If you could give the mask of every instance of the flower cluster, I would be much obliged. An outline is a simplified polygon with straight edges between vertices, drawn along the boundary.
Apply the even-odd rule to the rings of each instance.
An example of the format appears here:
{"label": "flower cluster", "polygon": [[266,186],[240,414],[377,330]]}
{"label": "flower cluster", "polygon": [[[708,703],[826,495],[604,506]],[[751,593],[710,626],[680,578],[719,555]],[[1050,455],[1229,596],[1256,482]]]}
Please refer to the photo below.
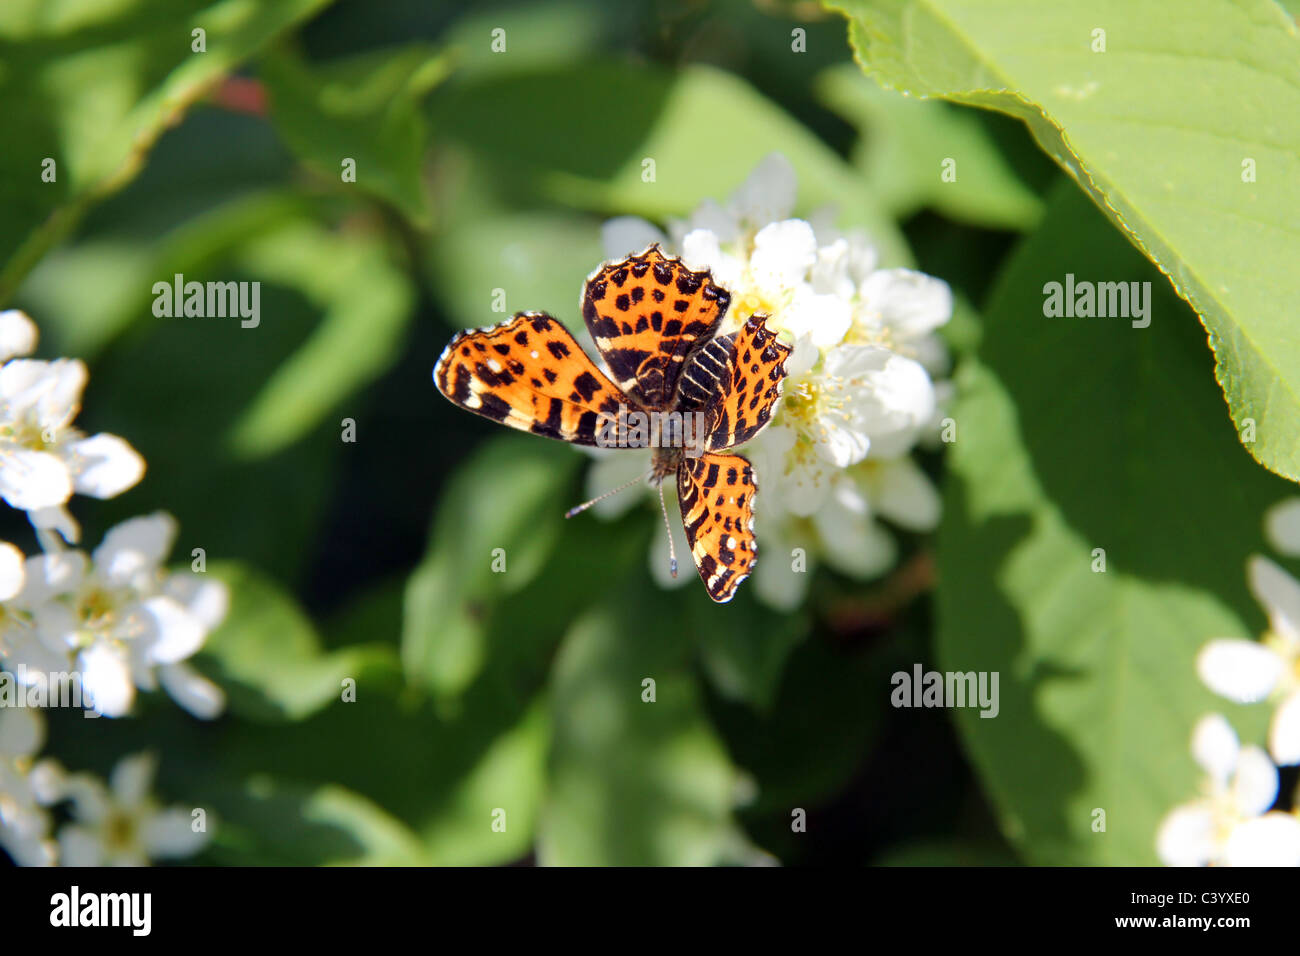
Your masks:
{"label": "flower cluster", "polygon": [[[146,753],[128,756],[117,763],[107,784],[90,773],[70,774],[53,758],[36,759],[45,739],[45,722],[39,710],[0,707],[0,848],[21,866],[59,865],[72,866],[147,865],[150,860],[190,856],[204,847],[209,837],[206,826],[195,828],[191,812],[179,807],[163,808],[150,794],[155,768],[154,758]],[[70,820],[54,835],[50,810],[55,807],[65,808]]]}
{"label": "flower cluster", "polygon": [[[867,578],[884,573],[896,561],[896,544],[879,517],[907,530],[928,531],[938,523],[939,501],[936,489],[909,454],[919,441],[938,434],[938,414],[947,385],[935,380],[947,371],[947,354],[935,331],[952,316],[952,295],[945,282],[908,269],[878,268],[877,252],[865,234],[837,232],[824,214],[809,220],[789,218],[795,203],[796,177],[787,160],[776,153],[765,159],[725,205],[707,201],[687,221],[670,223],[670,237],[646,221],[627,216],[607,222],[603,235],[606,255],[617,259],[655,242],[677,251],[689,268],[708,269],[733,298],[728,323],[736,326],[757,312],[770,316],[767,324],[793,345],[782,399],[770,425],[743,450],[755,464],[760,489],[756,507],[757,536],[769,559],[757,561],[754,584],[760,597],[773,606],[791,609],[803,600],[814,557],[854,577]],[[587,482],[594,496],[645,471],[645,461],[629,454],[599,454]],[[627,505],[608,498],[596,510],[609,516]],[[651,568],[664,584],[663,561],[652,557]],[[790,560],[802,548],[804,565]],[[662,555],[663,538],[654,545]]]}
{"label": "flower cluster", "polygon": [[[225,616],[229,597],[225,585],[200,574],[167,572],[163,566],[177,532],[174,520],[163,512],[130,519],[111,529],[91,555],[66,545],[79,542],[80,528],[65,506],[73,493],[109,498],[134,486],[144,474],[144,460],[125,440],[109,434],[86,435],[73,427],[88,374],[79,360],[40,361],[24,357],[36,349],[37,329],[23,312],[0,313],[0,498],[28,514],[43,552],[28,557],[14,544],[0,541],[0,846],[17,864],[145,864],[152,858],[191,855],[207,841],[206,826],[194,828],[186,811],[162,809],[149,795],[154,764],[147,754],[122,759],[108,784],[87,773],[68,773],[52,758],[40,756],[46,733],[43,706],[86,707],[89,716],[121,717],[131,710],[137,691],[164,688],[181,706],[203,719],[217,716],[225,705],[222,691],[186,663]],[[51,809],[58,806],[70,820],[55,833]]]}
{"label": "flower cluster", "polygon": [[[160,683],[177,702],[197,716],[211,718],[224,706],[221,691],[186,663],[225,616],[229,596],[223,583],[196,574],[167,572],[159,565],[170,550],[176,528],[172,517],[159,513],[128,520],[110,530],[92,556],[78,550],[63,550],[23,559],[12,544],[0,542],[0,592],[4,613],[0,621],[0,655],[24,686],[49,681],[52,674],[77,673],[86,702],[101,714],[116,718],[129,712],[137,689],[155,690]],[[48,699],[52,690],[46,686],[41,697]]]}
{"label": "flower cluster", "polygon": [[[1300,583],[1275,563],[1257,555],[1247,564],[1250,588],[1269,618],[1269,630],[1259,642],[1235,638],[1218,638],[1207,643],[1198,655],[1197,669],[1203,683],[1216,694],[1241,704],[1271,701],[1274,705],[1266,749],[1252,745],[1242,746],[1227,719],[1217,713],[1202,718],[1192,736],[1192,754],[1206,774],[1203,797],[1169,812],[1157,836],[1157,853],[1168,865],[1300,865],[1300,814],[1272,809],[1280,791],[1278,766],[1300,764]],[[1271,542],[1281,554],[1300,555],[1300,499],[1292,499],[1271,509],[1265,521]]]}

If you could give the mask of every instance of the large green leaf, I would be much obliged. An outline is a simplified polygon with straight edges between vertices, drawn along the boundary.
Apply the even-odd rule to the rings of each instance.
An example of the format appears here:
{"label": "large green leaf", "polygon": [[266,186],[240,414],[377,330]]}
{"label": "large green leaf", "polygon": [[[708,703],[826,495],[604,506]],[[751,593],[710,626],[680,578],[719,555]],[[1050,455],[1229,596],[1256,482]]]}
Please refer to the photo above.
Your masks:
{"label": "large green leaf", "polygon": [[[462,693],[484,669],[492,646],[491,633],[504,617],[504,599],[528,587],[546,569],[559,537],[573,472],[581,459],[572,449],[534,437],[500,435],[458,470],[445,493],[432,531],[427,555],[411,576],[407,585],[401,653],[409,680],[449,699]],[[534,638],[543,638],[535,620],[525,633]],[[548,604],[572,587],[552,592]],[[550,562],[550,567],[561,571],[565,565]]]}
{"label": "large green leaf", "polygon": [[[705,865],[753,857],[731,817],[740,779],[704,714],[698,685],[688,668],[689,654],[678,619],[641,576],[578,621],[566,637],[555,663],[551,692],[554,722],[550,780],[539,828],[538,859],[547,865]],[[646,678],[654,680],[655,701],[643,699]]]}
{"label": "large green leaf", "polygon": [[[825,71],[817,80],[818,90],[828,105],[855,123],[862,136],[852,156],[871,190],[894,216],[905,217],[928,206],[955,220],[992,228],[1025,230],[1036,224],[1042,213],[1042,202],[976,114],[940,101],[901,97],[866,80],[851,63]],[[944,177],[944,162],[954,161],[952,177]]]}
{"label": "large green leaf", "polygon": [[[16,0],[0,8],[0,99],[6,104],[3,122],[4,150],[0,151],[0,207],[6,212],[0,238],[0,303],[9,298],[23,276],[48,249],[69,232],[90,206],[136,176],[155,140],[218,81],[278,34],[324,8],[330,0],[220,0],[180,0],[162,5],[148,0],[110,0],[77,8],[62,4],[56,13],[44,0]],[[206,34],[206,52],[193,52],[191,31],[202,28]],[[42,162],[53,158],[57,177],[52,184],[42,181]]]}
{"label": "large green leaf", "polygon": [[[1266,468],[1300,481],[1300,341],[1294,308],[1300,297],[1300,224],[1300,30],[1274,0],[1197,0],[1172,7],[1161,0],[827,0],[850,18],[850,38],[864,70],[887,87],[1007,112],[1024,119],[1044,149],[1077,180],[1120,228],[1153,260],[1203,319],[1216,359],[1215,374],[1240,431],[1256,423],[1250,451]],[[1104,32],[1105,52],[1094,52],[1099,30]]]}
{"label": "large green leaf", "polygon": [[[1201,713],[1225,707],[1195,679],[1194,655],[1214,636],[1251,636],[1265,623],[1244,582],[1247,557],[1262,548],[1261,515],[1289,486],[1252,463],[1222,416],[1197,327],[1168,286],[1068,181],[1053,194],[1044,226],[1018,250],[987,306],[987,325],[978,353],[958,371],[959,398],[951,413],[957,424],[939,543],[938,669],[999,672],[1000,713],[990,720],[972,708],[954,715],[1008,836],[1032,863],[1141,864],[1154,863],[1154,834],[1162,813],[1196,793],[1196,770],[1188,752],[1190,730]],[[1136,330],[1126,319],[1045,317],[1043,289],[1069,270],[1080,279],[1151,282],[1151,326]],[[1257,733],[1261,717],[1243,709],[1228,710],[1244,734]],[[1106,832],[1092,832],[1093,812],[1106,811]],[[1104,549],[1105,571],[1095,572],[1094,549]]]}

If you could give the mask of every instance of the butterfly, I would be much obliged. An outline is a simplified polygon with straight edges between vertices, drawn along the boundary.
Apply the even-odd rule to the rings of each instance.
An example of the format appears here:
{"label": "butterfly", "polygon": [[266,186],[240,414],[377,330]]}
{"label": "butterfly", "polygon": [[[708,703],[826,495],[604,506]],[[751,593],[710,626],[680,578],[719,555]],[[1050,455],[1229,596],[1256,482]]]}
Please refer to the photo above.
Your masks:
{"label": "butterfly", "polygon": [[[654,244],[641,254],[603,265],[587,278],[581,301],[583,319],[610,373],[603,372],[557,319],[543,312],[522,312],[501,325],[455,334],[435,365],[434,380],[441,393],[461,408],[517,429],[583,446],[652,447],[649,483],[658,487],[664,517],[662,480],[675,476],[682,519],[693,560],[712,600],[727,603],[755,565],[754,498],[757,488],[752,466],[742,455],[723,453],[752,439],[769,422],[780,396],[790,349],[766,326],[767,316],[755,313],[733,332],[718,335],[731,300],[730,293],[714,282],[709,271],[693,271]],[[568,511],[568,518],[607,496],[602,496]],[[675,577],[677,566],[670,533],[670,562]]]}

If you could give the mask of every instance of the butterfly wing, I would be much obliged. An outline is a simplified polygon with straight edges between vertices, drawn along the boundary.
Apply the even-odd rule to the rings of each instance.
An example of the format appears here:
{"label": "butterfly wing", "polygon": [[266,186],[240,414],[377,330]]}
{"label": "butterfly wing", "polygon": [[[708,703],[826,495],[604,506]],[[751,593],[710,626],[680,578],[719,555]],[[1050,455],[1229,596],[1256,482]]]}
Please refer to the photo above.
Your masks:
{"label": "butterfly wing", "polygon": [[730,601],[740,583],[749,575],[756,561],[756,541],[753,529],[753,499],[757,489],[752,467],[744,457],[705,452],[697,458],[684,458],[678,469],[678,497],[687,538],[695,564],[711,598],[720,604]]}
{"label": "butterfly wing", "polygon": [[679,393],[679,408],[684,411],[704,411],[705,449],[718,450],[739,446],[753,438],[770,420],[786,375],[784,364],[791,352],[766,325],[766,316],[755,314],[737,332],[715,338],[693,355],[682,376]]}
{"label": "butterfly wing", "polygon": [[605,444],[602,428],[613,428],[625,398],[617,387],[610,382],[561,323],[545,313],[525,312],[498,326],[457,333],[445,349],[433,371],[437,388],[453,403],[469,411],[517,429],[582,445]]}
{"label": "butterfly wing", "polygon": [[730,303],[730,294],[715,284],[708,271],[691,272],[677,259],[665,255],[656,244],[637,256],[603,266],[587,279],[582,304],[583,318],[614,378],[623,392],[647,409],[666,409],[672,406],[682,369],[691,355],[714,335]]}

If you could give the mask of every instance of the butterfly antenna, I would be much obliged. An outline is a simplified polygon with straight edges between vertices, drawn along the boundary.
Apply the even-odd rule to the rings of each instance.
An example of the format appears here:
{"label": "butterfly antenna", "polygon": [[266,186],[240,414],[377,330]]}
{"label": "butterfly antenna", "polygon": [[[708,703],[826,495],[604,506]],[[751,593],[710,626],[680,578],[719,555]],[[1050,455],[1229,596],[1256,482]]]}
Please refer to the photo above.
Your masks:
{"label": "butterfly antenna", "polygon": [[663,494],[663,483],[659,484],[659,499],[667,533],[670,555],[670,574],[674,579],[677,575],[677,560],[675,554],[675,549],[674,540]]}
{"label": "butterfly antenna", "polygon": [[566,519],[574,516],[584,511],[603,500],[628,488],[644,479],[647,474],[641,474],[629,481],[596,497],[570,509],[563,515]]}

